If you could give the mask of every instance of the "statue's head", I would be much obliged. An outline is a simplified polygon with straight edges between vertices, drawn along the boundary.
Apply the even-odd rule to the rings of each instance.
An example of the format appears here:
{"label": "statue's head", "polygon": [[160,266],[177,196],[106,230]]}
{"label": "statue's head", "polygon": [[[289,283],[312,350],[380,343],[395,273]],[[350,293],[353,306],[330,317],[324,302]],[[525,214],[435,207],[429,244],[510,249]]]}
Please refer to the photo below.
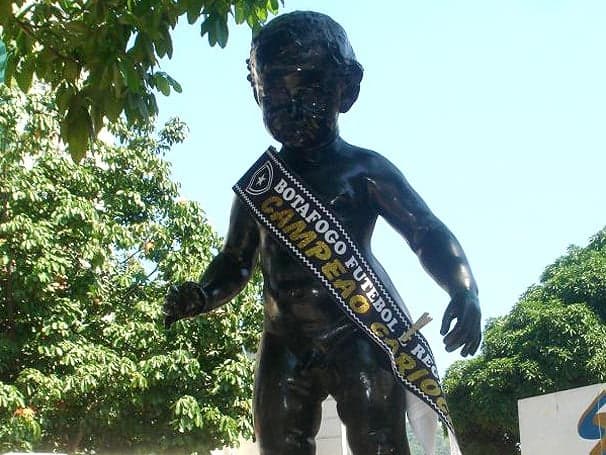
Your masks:
{"label": "statue's head", "polygon": [[319,13],[298,11],[276,17],[260,30],[253,40],[249,63],[250,77],[256,101],[261,107],[265,124],[272,136],[285,145],[295,147],[311,147],[323,145],[338,135],[337,119],[340,112],[347,112],[357,99],[363,72],[361,65],[356,60],[354,52],[342,27],[328,16]]}

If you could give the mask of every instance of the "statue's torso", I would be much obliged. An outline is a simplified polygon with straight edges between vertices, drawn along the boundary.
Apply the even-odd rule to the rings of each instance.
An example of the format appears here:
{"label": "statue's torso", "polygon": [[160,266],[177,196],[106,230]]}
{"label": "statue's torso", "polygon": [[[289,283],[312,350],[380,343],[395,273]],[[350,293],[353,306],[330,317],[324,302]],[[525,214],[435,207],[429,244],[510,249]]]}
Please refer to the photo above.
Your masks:
{"label": "statue's torso", "polygon": [[[265,329],[275,334],[317,338],[352,323],[332,299],[321,283],[264,229],[260,227],[261,239],[260,252],[264,281],[265,315]],[[377,208],[371,199],[369,188],[373,175],[369,175],[366,160],[373,159],[369,152],[345,144],[326,159],[311,162],[295,159],[288,155],[281,155],[288,165],[336,215],[363,253],[378,269],[379,275],[384,275],[389,286],[389,280],[372,255],[370,248],[371,237],[378,214]]]}

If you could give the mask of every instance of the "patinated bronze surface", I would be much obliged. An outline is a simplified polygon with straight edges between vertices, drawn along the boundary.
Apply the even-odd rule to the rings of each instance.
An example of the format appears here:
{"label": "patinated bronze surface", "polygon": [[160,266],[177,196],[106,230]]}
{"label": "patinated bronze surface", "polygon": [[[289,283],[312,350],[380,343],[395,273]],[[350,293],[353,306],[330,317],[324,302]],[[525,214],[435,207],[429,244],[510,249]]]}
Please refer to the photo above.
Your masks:
{"label": "patinated bronze surface", "polygon": [[[236,198],[232,208],[229,230],[222,251],[215,257],[199,283],[188,282],[170,289],[165,305],[166,323],[212,310],[233,298],[246,284],[258,259],[263,273],[265,310],[264,333],[259,351],[255,385],[255,428],[262,455],[312,455],[315,450],[314,438],[320,425],[321,402],[329,393],[336,399],[338,412],[347,429],[350,447],[355,455],[386,454],[408,455],[404,416],[405,395],[403,389],[394,379],[385,354],[363,335],[335,304],[310,272],[297,263],[251,216]],[[294,12],[273,19],[254,39],[249,62],[250,80],[267,129],[283,145],[279,155],[332,208],[394,296],[400,298],[389,278],[371,252],[370,240],[377,217],[381,216],[404,237],[427,271],[451,296],[441,328],[446,350],[460,349],[463,357],[477,351],[481,336],[477,287],[464,253],[456,238],[432,212],[392,164],[376,152],[348,144],[339,136],[337,121],[339,114],[348,111],[357,98],[363,72],[342,28],[327,16],[310,12]]]}

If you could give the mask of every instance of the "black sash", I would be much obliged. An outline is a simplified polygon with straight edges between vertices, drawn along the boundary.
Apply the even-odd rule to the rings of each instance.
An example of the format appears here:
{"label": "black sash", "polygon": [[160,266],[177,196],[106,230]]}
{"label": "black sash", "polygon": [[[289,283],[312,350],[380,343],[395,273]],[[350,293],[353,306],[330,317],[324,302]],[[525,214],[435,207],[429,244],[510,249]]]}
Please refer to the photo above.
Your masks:
{"label": "black sash", "polygon": [[416,330],[410,319],[396,302],[363,256],[359,248],[346,231],[336,216],[304,182],[289,169],[271,146],[232,188],[254,216],[293,257],[316,276],[337,304],[389,357],[394,375],[403,386],[429,406],[453,433],[453,428],[448,409],[439,381],[438,371],[430,348],[424,337]]}

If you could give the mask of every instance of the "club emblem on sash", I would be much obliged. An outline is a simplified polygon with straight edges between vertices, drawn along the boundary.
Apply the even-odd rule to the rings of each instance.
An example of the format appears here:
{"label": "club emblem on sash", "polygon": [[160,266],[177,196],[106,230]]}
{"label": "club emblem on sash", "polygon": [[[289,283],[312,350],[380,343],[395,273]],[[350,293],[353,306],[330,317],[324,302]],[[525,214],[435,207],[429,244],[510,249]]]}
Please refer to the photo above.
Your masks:
{"label": "club emblem on sash", "polygon": [[254,172],[246,188],[246,192],[255,196],[260,195],[268,191],[271,187],[272,182],[274,173],[272,168],[271,162],[267,161],[266,163],[261,166],[258,170]]}

